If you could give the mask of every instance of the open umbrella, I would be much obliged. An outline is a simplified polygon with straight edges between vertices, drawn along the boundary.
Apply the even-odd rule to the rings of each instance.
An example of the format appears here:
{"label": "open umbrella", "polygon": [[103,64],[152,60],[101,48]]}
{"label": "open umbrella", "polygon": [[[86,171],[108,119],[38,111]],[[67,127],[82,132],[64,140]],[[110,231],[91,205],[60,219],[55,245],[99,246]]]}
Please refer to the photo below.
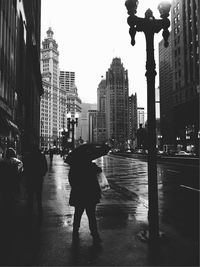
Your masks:
{"label": "open umbrella", "polygon": [[101,145],[97,144],[83,144],[81,145],[73,150],[74,151],[70,152],[68,156],[66,157],[65,162],[71,165],[71,164],[95,160],[96,159],[107,154],[109,152],[110,148],[109,146],[105,144]]}

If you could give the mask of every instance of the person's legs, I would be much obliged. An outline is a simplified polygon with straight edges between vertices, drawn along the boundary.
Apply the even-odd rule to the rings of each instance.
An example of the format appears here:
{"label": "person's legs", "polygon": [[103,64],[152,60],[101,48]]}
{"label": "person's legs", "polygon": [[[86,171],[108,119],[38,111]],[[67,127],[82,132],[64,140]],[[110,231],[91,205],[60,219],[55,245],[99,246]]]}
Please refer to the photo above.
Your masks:
{"label": "person's legs", "polygon": [[89,228],[91,232],[91,234],[93,238],[94,242],[101,242],[101,239],[100,239],[97,227],[96,214],[95,216],[96,209],[96,205],[94,204],[92,205],[90,205],[86,207],[86,213],[88,217],[89,224]]}
{"label": "person's legs", "polygon": [[73,223],[73,232],[78,232],[79,230],[81,218],[84,211],[84,207],[80,206],[75,206],[74,218]]}
{"label": "person's legs", "polygon": [[75,206],[75,209],[73,223],[73,232],[72,239],[73,237],[73,242],[77,243],[79,240],[79,230],[81,218],[84,211],[84,207],[79,206]]}

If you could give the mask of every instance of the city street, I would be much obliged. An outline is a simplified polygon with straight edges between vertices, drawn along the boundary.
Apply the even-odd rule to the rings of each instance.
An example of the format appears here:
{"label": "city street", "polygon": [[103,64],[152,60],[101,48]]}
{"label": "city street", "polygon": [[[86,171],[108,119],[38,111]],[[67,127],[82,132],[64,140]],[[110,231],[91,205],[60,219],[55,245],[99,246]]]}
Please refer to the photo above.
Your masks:
{"label": "city street", "polygon": [[[158,187],[160,222],[172,225],[184,235],[186,234],[198,239],[198,231],[199,223],[198,225],[199,211],[199,169],[198,165],[192,164],[187,164],[187,159],[182,159],[177,162],[158,162],[157,167]],[[128,194],[132,193],[136,194],[139,199],[144,205],[146,208],[146,213],[144,212],[144,217],[145,219],[148,208],[148,186],[147,165],[147,161],[136,158],[131,158],[116,156],[107,158],[104,168],[104,170],[115,188],[126,188]]]}
{"label": "city street", "polygon": [[[97,217],[100,234],[103,241],[101,248],[95,248],[92,244],[92,238],[89,233],[87,217],[84,212],[81,223],[80,236],[80,243],[78,247],[74,247],[72,243],[72,228],[73,208],[68,205],[70,187],[68,181],[67,175],[69,168],[59,155],[55,155],[51,165],[48,156],[49,171],[45,178],[43,196],[43,204],[44,212],[43,219],[37,217],[37,212],[31,219],[26,216],[26,196],[22,197],[17,205],[15,213],[3,228],[1,226],[1,235],[5,238],[1,239],[1,265],[13,265],[62,266],[142,266],[155,265],[149,261],[148,243],[141,239],[140,232],[147,228],[148,200],[147,171],[147,162],[137,159],[114,156],[105,156],[96,161],[98,165],[102,167],[109,181],[111,189],[104,193],[102,200],[97,209]],[[191,181],[198,180],[197,167],[178,164],[158,164],[158,177],[160,216],[160,229],[163,233],[163,238],[160,242],[160,250],[157,254],[157,266],[191,266],[198,265],[198,214],[199,210],[198,203],[199,190],[189,188],[196,183]]]}

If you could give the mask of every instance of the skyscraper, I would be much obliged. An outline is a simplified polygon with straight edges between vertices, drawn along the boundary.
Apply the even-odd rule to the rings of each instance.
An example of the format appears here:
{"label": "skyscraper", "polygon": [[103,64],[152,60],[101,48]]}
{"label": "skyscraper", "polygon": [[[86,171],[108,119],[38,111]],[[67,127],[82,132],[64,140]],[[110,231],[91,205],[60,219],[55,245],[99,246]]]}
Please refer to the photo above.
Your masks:
{"label": "skyscraper", "polygon": [[89,110],[96,110],[96,104],[84,103],[82,103],[81,106],[81,116],[79,120],[80,130],[80,135],[85,142],[89,142],[89,141],[91,138],[91,127],[92,129],[91,121],[91,117],[89,115]]}
{"label": "skyscraper", "polygon": [[175,135],[184,141],[186,136],[186,128],[191,130],[196,137],[199,129],[199,97],[197,92],[197,88],[200,82],[199,69],[200,60],[199,41],[200,38],[199,31],[200,26],[199,21],[200,14],[199,9],[199,1],[191,0],[174,0],[172,3],[172,15],[171,19],[172,33],[171,31],[172,39],[172,50],[173,72],[173,117],[175,120],[174,127],[175,125]]}
{"label": "skyscraper", "polygon": [[59,88],[59,58],[58,45],[53,38],[53,32],[50,26],[47,32],[47,36],[42,43],[41,56],[41,66],[43,81],[44,94],[41,99],[41,106],[40,104],[41,112],[40,120],[41,130],[41,135],[43,146],[48,148],[53,145],[56,145],[58,140],[59,135],[59,131],[63,123],[64,109],[66,104],[65,99],[65,92]]}
{"label": "skyscraper", "polygon": [[[164,118],[171,123],[165,130],[164,128],[163,138],[165,138],[166,134],[172,132],[173,134],[169,141],[170,141],[177,145],[177,140],[179,140],[179,144],[185,149],[189,145],[197,147],[198,142],[199,122],[199,101],[198,90],[200,82],[200,70],[199,66],[200,58],[200,53],[199,49],[200,45],[200,21],[199,0],[172,0],[171,25],[171,50],[170,48],[166,51],[162,50],[162,44],[160,47],[160,58],[164,59],[164,54],[168,53],[168,58],[172,60],[172,73],[169,72],[164,65],[160,66],[163,72],[165,70],[169,79],[168,85],[161,84],[160,87],[161,96],[160,100],[161,112],[161,129],[163,129],[163,124],[162,122]],[[164,72],[162,76],[164,77]]]}
{"label": "skyscraper", "polygon": [[136,144],[135,142],[137,130],[137,96],[136,92],[133,96],[133,93],[129,98],[129,135],[131,143],[131,147],[134,148]]}
{"label": "skyscraper", "polygon": [[159,71],[160,103],[160,124],[161,132],[163,140],[163,144],[173,144],[174,140],[174,132],[172,108],[173,100],[172,102],[173,86],[173,82],[172,78],[173,72],[171,46],[171,35],[168,41],[169,41],[169,44],[168,48],[164,47],[164,40],[162,40],[159,44]]}
{"label": "skyscraper", "polygon": [[99,84],[97,90],[97,109],[96,124],[95,135],[93,135],[97,138],[94,140],[98,143],[102,143],[106,142],[106,116],[105,112],[106,104],[106,78],[105,80],[102,76],[102,79]]}
{"label": "skyscraper", "polygon": [[128,135],[128,99],[129,95],[128,80],[128,71],[124,69],[123,65],[120,58],[114,58],[110,66],[110,67],[106,73],[106,132],[108,140],[114,140],[123,146],[127,141],[129,136]]}
{"label": "skyscraper", "polygon": [[60,88],[64,89],[67,93],[68,92],[72,90],[73,87],[74,89],[75,83],[75,72],[67,71],[60,71],[60,77],[59,75],[60,83]]}

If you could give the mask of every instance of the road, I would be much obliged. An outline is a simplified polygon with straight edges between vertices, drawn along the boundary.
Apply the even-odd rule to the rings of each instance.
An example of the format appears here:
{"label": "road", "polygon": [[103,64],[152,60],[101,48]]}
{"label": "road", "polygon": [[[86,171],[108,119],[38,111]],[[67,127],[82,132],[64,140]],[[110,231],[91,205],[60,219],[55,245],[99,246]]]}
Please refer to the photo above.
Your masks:
{"label": "road", "polygon": [[[198,238],[199,221],[199,167],[195,164],[186,164],[182,161],[178,162],[167,162],[163,161],[157,163],[158,192],[160,221],[163,222],[167,225],[173,225],[181,234],[191,236],[192,239]],[[140,210],[140,220],[147,220],[148,204],[148,181],[147,164],[146,160],[121,156],[109,156],[99,159],[98,164],[102,166],[112,186],[117,190],[122,190],[125,194],[130,195],[130,193],[137,195],[138,199],[143,205],[143,215]]]}

